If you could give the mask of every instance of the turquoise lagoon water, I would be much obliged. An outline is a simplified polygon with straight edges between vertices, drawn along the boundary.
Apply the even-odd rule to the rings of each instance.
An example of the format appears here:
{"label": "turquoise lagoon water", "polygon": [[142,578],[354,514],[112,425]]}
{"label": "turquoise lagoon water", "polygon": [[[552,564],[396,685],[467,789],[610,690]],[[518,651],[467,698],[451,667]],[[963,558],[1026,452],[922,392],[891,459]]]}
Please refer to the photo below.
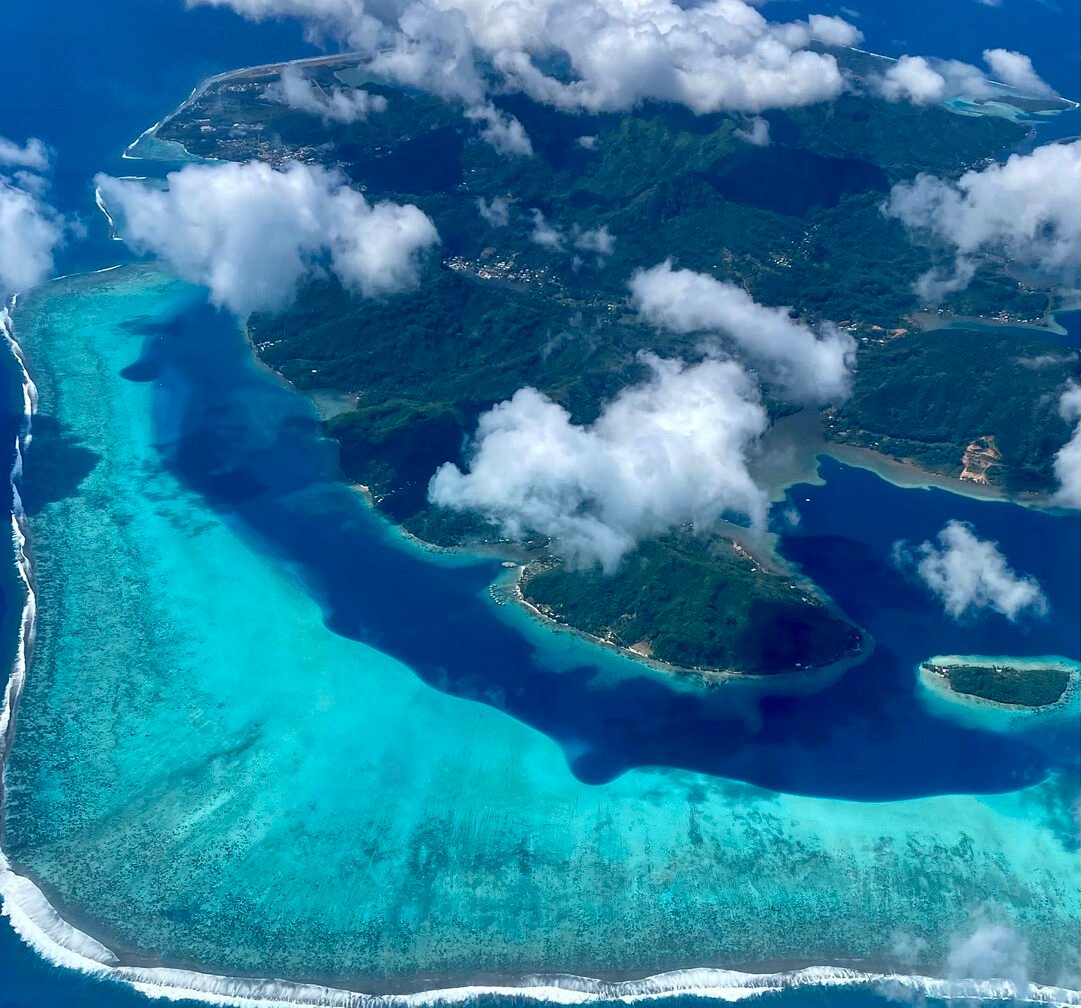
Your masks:
{"label": "turquoise lagoon water", "polygon": [[[735,683],[703,692],[539,626],[514,607],[495,607],[485,591],[496,565],[436,562],[403,545],[349,490],[329,480],[334,460],[305,401],[252,363],[233,325],[201,305],[201,294],[143,267],[52,283],[22,302],[15,320],[42,398],[24,485],[40,610],[36,644],[7,769],[5,852],[75,924],[100,939],[125,964],[323,981],[369,991],[412,990],[562,971],[623,979],[691,965],[778,969],[817,964],[942,975],[951,941],[987,919],[1007,922],[1027,945],[1033,978],[1077,986],[1076,720],[1040,733],[978,731],[923,707],[910,668],[922,654],[979,650],[1077,655],[1077,521],[931,491],[902,491],[862,471],[824,463],[825,485],[792,488],[803,520],[784,545],[878,640],[874,656],[833,683],[808,681],[802,698]],[[890,544],[873,516],[897,513],[894,535],[931,536],[946,515],[969,518],[1044,582],[1057,617],[1031,627],[950,624],[885,562]]]}
{"label": "turquoise lagoon water", "polygon": [[[1060,943],[1077,931],[1076,728],[1006,735],[947,726],[921,709],[910,666],[935,650],[1077,655],[1077,523],[928,491],[900,491],[865,473],[824,462],[825,485],[792,489],[802,520],[784,547],[876,636],[875,656],[836,684],[801,700],[727,688],[713,695],[678,688],[485,601],[490,565],[452,570],[422,562],[323,485],[257,526],[269,472],[311,481],[257,432],[288,433],[277,449],[313,444],[311,414],[268,393],[243,360],[194,356],[186,373],[220,380],[212,396],[172,361],[172,381],[135,385],[116,376],[139,357],[148,321],[184,308],[200,327],[189,292],[167,282],[110,275],[44,291],[18,315],[44,395],[26,484],[42,608],[38,650],[12,756],[6,846],[74,920],[108,941],[125,960],[340,978],[365,987],[436,984],[464,960],[498,971],[530,964],[586,970],[591,960],[634,976],[671,961],[777,964],[867,956],[902,972],[939,969],[950,937],[997,912],[1031,941],[1034,974],[1076,986],[1076,953]],[[97,169],[125,172],[118,151],[205,75],[240,65],[311,54],[294,23],[249,25],[224,12],[142,0],[117,0],[107,10],[66,0],[18,1],[8,13],[2,134],[44,136],[59,152],[53,200],[88,223],[90,236],[63,250],[61,271],[100,267],[120,257],[91,208],[90,178]],[[887,564],[892,534],[926,539],[949,517],[963,517],[1002,540],[1013,563],[1039,572],[1055,607],[1050,621],[1028,628],[949,624]],[[1008,1],[1000,5],[861,4],[870,49],[976,58],[986,46],[1020,47],[1063,93],[1076,98],[1078,7]],[[6,928],[0,928],[0,1007],[134,1008],[143,994],[44,964]],[[873,991],[805,988],[760,997],[785,1008],[862,1008],[887,1002]],[[323,496],[325,520],[349,520],[360,545],[328,569],[343,524],[313,553],[319,518],[288,531]],[[185,401],[228,429],[185,453],[174,450]],[[4,645],[11,645],[21,602],[13,572],[4,570]],[[891,957],[895,931],[932,938],[917,963]],[[17,430],[21,392],[6,365],[2,433]],[[781,2],[771,17],[802,16],[808,5]],[[1077,127],[1060,116],[1044,133]],[[230,381],[244,393],[222,402]],[[219,456],[238,437],[238,457]]]}

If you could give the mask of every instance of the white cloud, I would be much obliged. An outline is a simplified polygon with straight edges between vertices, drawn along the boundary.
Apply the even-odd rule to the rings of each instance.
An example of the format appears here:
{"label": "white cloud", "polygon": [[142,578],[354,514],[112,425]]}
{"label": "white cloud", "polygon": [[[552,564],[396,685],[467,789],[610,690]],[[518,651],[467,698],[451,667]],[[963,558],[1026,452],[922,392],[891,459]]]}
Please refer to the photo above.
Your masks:
{"label": "white cloud", "polygon": [[982,922],[977,924],[971,933],[954,941],[948,957],[948,968],[951,978],[984,980],[989,979],[1007,980],[1013,984],[1016,998],[1026,998],[1028,989],[1028,952],[1027,943],[1008,927],[999,923]]}
{"label": "white cloud", "polygon": [[577,138],[576,144],[583,149],[591,151],[597,149],[599,141],[598,137],[594,135],[584,135]]}
{"label": "white cloud", "polygon": [[345,4],[353,9],[346,34],[350,47],[371,56],[369,67],[374,74],[448,98],[456,98],[471,106],[481,104],[488,89],[477,67],[477,54],[473,32],[462,11],[451,5],[443,5],[427,0],[391,0],[377,9],[384,19],[379,21],[370,7],[358,21],[356,3]]}
{"label": "white cloud", "polygon": [[[965,98],[972,100],[986,99],[994,95],[994,88],[980,69],[965,62],[906,55],[891,63],[883,73],[871,79],[873,89],[889,101],[909,101],[918,105],[940,103],[948,99]],[[1055,93],[1035,72],[1029,57],[1019,52],[1002,49],[988,49],[983,52],[984,61],[998,81],[1032,94],[1049,95]]]}
{"label": "white cloud", "polygon": [[477,209],[483,219],[490,227],[504,227],[508,225],[510,217],[510,202],[504,197],[495,197],[489,202],[482,197],[477,197]]}
{"label": "white cloud", "polygon": [[747,121],[743,127],[734,132],[736,137],[754,146],[768,146],[770,142],[770,130],[768,121],[760,116],[756,116]]}
{"label": "white cloud", "polygon": [[1064,420],[1075,425],[1072,437],[1056,454],[1054,461],[1054,469],[1060,485],[1053,499],[1055,503],[1065,507],[1081,508],[1081,386],[1071,383],[1060,399],[1059,411]]}
{"label": "white cloud", "polygon": [[35,285],[47,277],[53,267],[53,253],[62,244],[64,233],[63,222],[57,213],[34,193],[0,177],[0,235],[4,236],[0,244],[0,291],[15,292]]}
{"label": "white cloud", "polygon": [[936,71],[924,57],[905,55],[892,64],[876,82],[877,88],[884,97],[891,101],[908,101],[919,106],[942,102],[946,95],[946,79]]}
{"label": "white cloud", "polygon": [[[860,32],[840,18],[811,14],[806,21],[771,23],[746,0],[713,0],[689,6],[673,0],[527,0],[495,4],[487,0],[387,0],[377,5],[355,0],[188,0],[192,4],[227,6],[252,19],[291,15],[305,18],[313,32],[332,35],[372,60],[372,70],[404,83],[477,105],[487,90],[476,68],[481,59],[513,86],[541,101],[571,110],[625,110],[646,99],[678,102],[699,113],[726,109],[750,112],[803,105],[834,98],[846,84],[833,56],[807,48],[815,41],[835,46],[856,44]],[[554,56],[572,72],[569,80],[548,76],[540,66]]]}
{"label": "white cloud", "polygon": [[787,309],[758,305],[743,288],[691,270],[673,270],[670,260],[649,269],[636,271],[630,283],[633,304],[648,322],[679,333],[706,332],[723,338],[759,369],[766,380],[777,385],[785,395],[802,402],[824,403],[844,398],[849,392],[850,371],[855,361],[855,343],[851,336],[828,323],[816,330],[789,317]]}
{"label": "white cloud", "polygon": [[[584,229],[578,224],[573,224],[569,237],[566,231],[550,223],[539,209],[533,208],[531,212],[533,227],[530,237],[533,242],[545,248],[558,252],[565,252],[569,244],[580,252],[595,254],[595,264],[599,267],[603,267],[606,257],[614,251],[615,239],[605,226],[592,229]],[[583,259],[577,255],[572,258],[573,268],[577,269],[584,265]]]}
{"label": "white cloud", "polygon": [[385,97],[357,89],[336,87],[326,90],[309,78],[297,66],[288,66],[281,72],[280,80],[268,86],[265,95],[269,100],[283,104],[291,108],[319,116],[326,122],[351,123],[367,119],[369,114],[384,112],[388,105]]}
{"label": "white cloud", "polygon": [[990,257],[1007,260],[1044,282],[1055,284],[1065,291],[1078,290],[1081,253],[1081,140],[1066,144],[1049,143],[1026,155],[1014,154],[1005,163],[967,172],[955,182],[920,174],[913,182],[894,185],[885,209],[912,230],[951,251],[955,260],[949,269],[929,273],[920,280],[917,291],[928,301],[966,285],[983,259]]}
{"label": "white cloud", "polygon": [[40,140],[30,139],[23,146],[0,136],[0,276],[0,296],[29,288],[44,280],[53,269],[55,252],[65,239],[65,221],[44,199],[49,184],[47,177],[34,173],[47,171],[51,165],[48,150]]}
{"label": "white cloud", "polygon": [[520,121],[513,116],[502,112],[489,102],[466,110],[465,115],[469,120],[483,124],[480,136],[498,152],[502,154],[529,157],[533,155],[532,144]]}
{"label": "white cloud", "polygon": [[614,250],[615,238],[611,235],[606,226],[588,230],[582,230],[576,225],[574,229],[574,247],[582,251],[595,253],[599,257],[609,256]]}
{"label": "white cloud", "polygon": [[1045,615],[1047,603],[1039,583],[1031,577],[1020,575],[1011,569],[996,542],[979,539],[968,524],[951,519],[937,535],[937,545],[927,540],[914,550],[901,541],[894,545],[894,560],[901,567],[913,567],[922,582],[941,602],[946,612],[955,619],[986,610],[996,611],[1014,622],[1024,614]]}
{"label": "white cloud", "polygon": [[372,205],[335,175],[321,168],[295,163],[280,171],[256,162],[244,164],[189,165],[168,176],[168,191],[153,189],[136,182],[99,175],[96,182],[126,242],[139,252],[156,255],[182,278],[209,287],[212,300],[242,316],[254,310],[280,310],[291,304],[302,277],[328,266],[346,286],[368,297],[386,294],[417,284],[421,253],[439,241],[432,221],[415,206],[384,202]]}
{"label": "white cloud", "polygon": [[[980,100],[992,97],[996,92],[983,72],[975,66],[960,61],[905,55],[890,64],[883,74],[871,79],[871,86],[889,101],[909,101],[918,105],[927,105],[957,98]],[[984,55],[1002,52],[1006,50],[988,50]],[[1021,54],[1013,53],[1018,59],[1028,61]]]}
{"label": "white cloud", "polygon": [[1035,71],[1030,57],[1019,52],[1000,48],[985,50],[982,55],[992,74],[998,81],[1030,94],[1039,95],[1055,95],[1054,91]]}
{"label": "white cloud", "polygon": [[51,158],[49,150],[41,140],[36,138],[29,138],[23,146],[0,135],[0,168],[22,168],[37,172],[45,172],[49,170]]}
{"label": "white cloud", "polygon": [[533,242],[545,248],[556,250],[563,250],[565,242],[565,237],[561,231],[548,223],[543,213],[539,209],[533,208],[531,212],[533,223],[533,230],[530,237]]}
{"label": "white cloud", "polygon": [[515,538],[535,532],[554,538],[562,555],[573,565],[599,564],[610,572],[638,541],[688,523],[706,529],[727,512],[747,514],[756,530],[765,526],[767,497],[754,483],[746,467],[746,455],[768,425],[753,383],[735,362],[708,359],[693,366],[643,353],[640,358],[651,370],[649,381],[624,389],[606,405],[593,425],[573,425],[566,410],[533,388],[524,388],[480,417],[467,472],[447,462],[436,472],[429,486],[429,499],[444,507],[478,512]]}

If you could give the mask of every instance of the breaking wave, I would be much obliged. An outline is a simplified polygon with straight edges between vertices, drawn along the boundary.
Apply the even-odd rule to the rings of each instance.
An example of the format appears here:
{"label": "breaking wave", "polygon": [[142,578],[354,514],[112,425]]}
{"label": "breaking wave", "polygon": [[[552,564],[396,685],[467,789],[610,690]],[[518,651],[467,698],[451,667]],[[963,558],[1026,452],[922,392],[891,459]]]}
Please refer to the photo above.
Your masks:
{"label": "breaking wave", "polygon": [[[108,947],[64,920],[34,881],[16,872],[0,849],[0,910],[19,937],[49,963],[90,976],[121,981],[150,997],[171,1000],[198,999],[209,1004],[249,1008],[284,1005],[325,1008],[411,1008],[436,1004],[462,1004],[490,997],[572,1005],[611,1001],[636,1002],[686,995],[731,1002],[802,987],[869,988],[900,998],[926,996],[947,1000],[1010,999],[1023,1003],[1064,1006],[1081,1006],[1081,990],[1031,983],[1020,989],[1011,980],[944,979],[912,975],[872,973],[837,967],[817,966],[785,972],[759,974],[712,968],[682,969],[636,980],[614,982],[567,974],[530,975],[495,986],[466,985],[405,994],[369,994],[310,983],[233,977],[185,970],[124,965]],[[23,455],[32,438],[32,422],[38,395],[15,334],[9,306],[0,308],[0,333],[21,371],[24,417],[15,441],[11,480],[13,496],[11,531],[16,563],[25,594],[18,642],[0,708],[0,825],[3,813],[4,765],[13,734],[14,717],[34,641],[36,610],[32,563],[27,547],[26,519],[19,493]]]}

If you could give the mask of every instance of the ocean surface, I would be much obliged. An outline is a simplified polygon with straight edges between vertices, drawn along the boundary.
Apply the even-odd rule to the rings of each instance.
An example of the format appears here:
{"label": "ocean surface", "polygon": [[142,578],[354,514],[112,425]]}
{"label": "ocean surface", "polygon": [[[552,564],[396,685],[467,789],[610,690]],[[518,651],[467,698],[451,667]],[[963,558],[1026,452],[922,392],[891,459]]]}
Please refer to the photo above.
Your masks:
{"label": "ocean surface", "polygon": [[[0,1008],[144,1008],[153,1003],[145,996],[119,983],[99,980],[60,970],[44,962],[7,928],[0,928]],[[899,1003],[895,997],[865,989],[843,990],[824,990],[808,987],[775,994],[760,995],[750,1002],[762,1008],[888,1008]],[[536,1002],[523,999],[479,997],[470,1003],[478,1008],[535,1008]],[[701,998],[683,996],[653,1001],[657,1008],[706,1008],[714,1002]],[[933,998],[922,998],[920,1003],[928,1008],[946,1008],[958,1002]],[[179,1007],[200,1005],[197,1001],[180,1000],[169,1002]],[[1008,1000],[984,1000],[983,1005],[1010,1004]],[[622,1002],[601,1002],[602,1005],[618,1005]]]}
{"label": "ocean surface", "polygon": [[[999,858],[1020,859],[1047,849],[1048,886],[1074,877],[1077,845],[1070,826],[1078,760],[1076,725],[1054,720],[1017,728],[956,718],[928,706],[911,672],[916,661],[935,653],[1059,654],[1079,659],[1077,570],[1081,544],[1077,520],[930,490],[902,490],[867,472],[823,459],[820,484],[794,487],[788,497],[801,516],[782,548],[876,639],[871,660],[805,697],[734,687],[705,698],[488,599],[495,564],[450,562],[406,547],[334,478],[334,456],[305,401],[251,363],[234,327],[181,286],[138,270],[60,285],[32,300],[25,333],[47,406],[35,429],[44,466],[29,465],[26,492],[46,614],[52,589],[65,584],[70,619],[101,628],[102,652],[85,668],[70,651],[73,624],[44,626],[40,670],[29,686],[83,718],[27,720],[26,736],[50,747],[16,747],[12,763],[12,839],[16,853],[51,839],[35,868],[58,902],[91,909],[88,931],[180,961],[232,934],[234,961],[260,963],[265,948],[239,946],[261,926],[283,968],[328,976],[303,953],[321,944],[344,960],[362,952],[315,887],[312,905],[286,886],[311,887],[313,866],[354,840],[355,797],[343,783],[301,806],[304,787],[380,754],[386,771],[375,792],[390,797],[421,784],[419,767],[445,751],[449,766],[462,762],[461,724],[496,751],[506,746],[479,798],[506,809],[508,781],[527,781],[536,806],[573,792],[582,818],[643,800],[643,780],[709,790],[718,815],[748,806],[747,857],[759,857],[764,796],[785,837],[776,865],[776,911],[799,919],[800,907],[784,881],[794,852],[842,833],[856,851],[890,832],[904,843],[951,812],[984,823]],[[128,0],[101,10],[72,2],[16,5],[0,80],[10,95],[0,135],[45,137],[57,149],[56,203],[83,218],[88,235],[63,253],[60,272],[97,269],[124,258],[93,211],[89,179],[95,170],[130,171],[116,153],[210,72],[311,53],[294,25],[247,25],[225,13]],[[975,57],[988,45],[1021,47],[1065,94],[1076,97],[1076,53],[1063,53],[1063,38],[1076,39],[1077,11],[1009,0],[997,9],[959,0],[946,6],[861,5],[868,48]],[[1045,586],[1051,618],[1019,627],[993,620],[954,625],[889,563],[894,539],[930,539],[948,518],[968,520]],[[5,928],[0,930],[0,1006],[145,1004],[134,991],[47,966]],[[254,923],[232,901],[267,869],[243,853],[225,864],[202,860],[196,823],[261,834],[286,870],[268,875],[283,916]],[[479,828],[508,842],[521,835],[541,838],[531,856],[554,887],[572,852],[565,836],[548,836],[525,807]],[[148,570],[160,574],[152,590],[187,603],[192,626],[126,625],[120,642],[107,621],[146,598]],[[609,837],[609,856],[641,865],[648,885],[652,853],[686,834],[685,813],[651,797],[646,849],[629,851]],[[759,997],[786,1007],[885,1004],[875,992],[802,989]],[[10,445],[22,404],[18,375],[5,359],[0,391],[0,433]],[[137,697],[157,712],[144,737],[123,738],[120,705]],[[141,635],[173,654],[154,653],[155,675],[123,675]],[[959,927],[957,907],[931,904],[910,927]],[[10,649],[19,605],[9,570],[2,599],[5,645]],[[374,869],[395,905],[394,871],[427,872],[423,850],[419,862]],[[283,934],[308,912],[321,929],[283,948]],[[188,919],[183,887],[195,884],[206,901],[204,921]],[[183,776],[223,774],[215,805]],[[114,799],[135,779],[149,782],[138,808],[116,806]],[[856,907],[850,924],[833,927],[821,948],[869,924]],[[992,877],[977,866],[965,868],[974,892],[993,895]],[[358,865],[341,862],[319,882],[330,893]],[[867,862],[856,873],[889,889],[889,869]],[[386,729],[396,704],[415,724],[413,734]],[[163,848],[143,853],[167,816],[177,816]],[[626,908],[597,897],[612,935]],[[973,854],[936,854],[946,879]],[[232,786],[238,771],[260,784],[257,797]],[[672,897],[692,908],[696,893],[668,881]],[[99,536],[103,507],[123,532]],[[256,725],[273,725],[276,739],[254,738]],[[98,824],[91,841],[71,824]],[[1049,842],[1069,854],[1058,868]],[[365,721],[351,705],[374,705]]]}

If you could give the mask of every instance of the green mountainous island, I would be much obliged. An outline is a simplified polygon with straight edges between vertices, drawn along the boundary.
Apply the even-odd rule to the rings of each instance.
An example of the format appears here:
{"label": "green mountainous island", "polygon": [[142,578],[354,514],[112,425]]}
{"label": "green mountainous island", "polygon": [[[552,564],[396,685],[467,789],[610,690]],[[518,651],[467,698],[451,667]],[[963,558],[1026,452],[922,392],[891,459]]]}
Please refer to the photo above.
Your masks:
{"label": "green mountainous island", "polygon": [[[924,172],[950,179],[1022,145],[1031,132],[1022,116],[894,103],[860,92],[806,108],[767,113],[771,144],[747,143],[742,118],[648,103],[627,114],[567,114],[514,95],[495,99],[497,107],[520,120],[532,143],[533,157],[498,154],[456,110],[441,99],[365,78],[347,56],[308,61],[304,68],[318,87],[360,86],[387,105],[361,122],[329,122],[266,97],[282,67],[253,68],[213,79],[132,147],[135,156],[307,162],[338,170],[368,196],[413,202],[434,220],[442,240],[441,258],[429,262],[419,291],[361,303],[330,277],[307,283],[290,313],[250,317],[248,335],[262,360],[318,402],[347,479],[366,488],[382,513],[420,540],[446,547],[494,542],[500,533],[476,516],[441,509],[428,502],[428,482],[442,462],[464,463],[478,415],[528,384],[554,399],[580,424],[595,420],[604,401],[645,373],[637,352],[694,356],[701,334],[676,334],[644,324],[627,304],[627,279],[635,269],[665,260],[739,284],[760,304],[789,306],[792,318],[833,321],[856,337],[858,354],[851,398],[822,411],[824,441],[872,450],[946,477],[962,477],[1013,494],[1044,495],[1053,485],[1052,454],[1070,435],[1054,394],[1079,372],[1077,352],[1047,342],[1050,292],[1026,285],[1003,263],[944,300],[940,315],[923,316],[913,282],[936,263],[936,250],[918,244],[881,207],[892,185]],[[828,665],[859,649],[861,633],[765,548],[740,546],[723,532],[705,537],[689,529],[639,546],[613,575],[570,569],[548,555],[544,539],[496,544],[499,554],[528,562],[517,589],[538,612],[604,641],[675,666],[766,673]],[[560,248],[534,241],[538,212],[568,240]],[[801,409],[766,384],[766,405],[775,419]],[[842,57],[856,73],[878,57],[851,51]],[[601,231],[611,237],[575,250],[571,237]],[[1068,103],[1016,101],[1026,111],[1053,111]],[[953,316],[1001,323],[941,328]]]}

